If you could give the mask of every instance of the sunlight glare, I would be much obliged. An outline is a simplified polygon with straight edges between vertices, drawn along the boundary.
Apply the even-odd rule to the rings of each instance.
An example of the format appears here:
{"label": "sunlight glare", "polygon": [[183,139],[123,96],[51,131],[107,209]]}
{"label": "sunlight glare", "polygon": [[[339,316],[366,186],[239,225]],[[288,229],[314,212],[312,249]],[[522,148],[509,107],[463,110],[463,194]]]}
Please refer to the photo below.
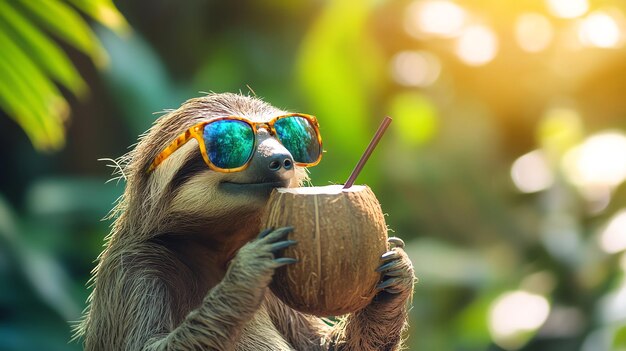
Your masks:
{"label": "sunlight glare", "polygon": [[456,53],[461,60],[467,64],[473,66],[478,66],[483,65],[493,60],[497,53],[498,49],[498,40],[495,33],[488,27],[481,25],[473,25],[464,30],[457,42],[456,49]]}
{"label": "sunlight glare", "polygon": [[536,13],[526,13],[519,16],[516,22],[515,30],[515,34],[518,45],[524,50],[528,52],[539,52],[547,48],[550,44],[554,35],[554,30],[549,20],[543,15]]}
{"label": "sunlight glare", "polygon": [[588,11],[589,7],[587,0],[548,0],[547,3],[549,11],[556,17],[567,18],[573,18],[580,17]]}
{"label": "sunlight glare", "polygon": [[514,183],[519,190],[525,193],[531,193],[541,191],[547,189],[552,185],[554,180],[545,155],[541,150],[534,150],[518,158],[513,164],[511,168],[511,177]]}
{"label": "sunlight glare", "polygon": [[593,135],[588,138],[580,145],[567,152],[563,159],[563,165],[564,171],[569,180],[576,185],[583,187],[614,187],[618,185],[626,179],[626,135],[617,131],[610,131]]}
{"label": "sunlight glare", "polygon": [[428,52],[422,51],[403,51],[392,57],[391,70],[392,76],[397,83],[405,86],[424,87],[433,84],[439,76],[441,69],[441,65],[439,59],[434,55]]}
{"label": "sunlight glare", "polygon": [[599,237],[599,242],[600,246],[605,252],[613,254],[613,253],[617,253],[626,249],[626,209],[622,209],[611,218]]}
{"label": "sunlight glare", "polygon": [[579,40],[585,45],[590,46],[594,46],[602,48],[611,48],[616,47],[621,43],[622,35],[618,23],[612,16],[605,12],[601,11],[596,11],[587,16],[580,24],[578,31]]}
{"label": "sunlight glare", "polygon": [[501,346],[508,349],[512,349],[522,346],[525,340],[525,334],[536,330],[547,320],[550,310],[550,305],[546,298],[540,295],[530,293],[521,290],[506,293],[497,298],[490,307],[488,318],[488,323],[490,332],[494,341]]}
{"label": "sunlight glare", "polygon": [[453,37],[459,34],[466,20],[466,11],[458,5],[450,1],[442,0],[429,0],[427,1],[416,1],[411,4],[407,10],[405,26],[407,31],[416,37],[421,38],[424,34],[442,37]]}

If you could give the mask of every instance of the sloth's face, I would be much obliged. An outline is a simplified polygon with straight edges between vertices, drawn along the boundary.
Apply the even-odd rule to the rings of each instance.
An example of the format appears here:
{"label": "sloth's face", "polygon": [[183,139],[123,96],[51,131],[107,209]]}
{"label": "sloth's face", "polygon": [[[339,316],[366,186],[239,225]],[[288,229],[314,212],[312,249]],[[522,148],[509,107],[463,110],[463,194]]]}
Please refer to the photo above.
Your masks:
{"label": "sloth's face", "polygon": [[193,139],[176,151],[154,170],[151,176],[153,193],[171,192],[172,196],[170,208],[173,212],[194,213],[212,217],[222,217],[232,213],[261,210],[273,189],[277,187],[294,187],[299,185],[307,178],[305,169],[295,165],[291,154],[266,128],[260,127],[256,134],[255,150],[247,168],[241,171],[230,173],[211,171],[202,158],[197,141]]}

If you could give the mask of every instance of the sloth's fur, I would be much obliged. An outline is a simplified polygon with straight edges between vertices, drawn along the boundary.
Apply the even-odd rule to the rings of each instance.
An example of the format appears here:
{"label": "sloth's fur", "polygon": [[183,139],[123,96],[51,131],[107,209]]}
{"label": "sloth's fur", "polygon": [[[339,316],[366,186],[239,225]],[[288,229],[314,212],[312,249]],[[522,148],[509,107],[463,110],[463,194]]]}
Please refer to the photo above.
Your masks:
{"label": "sloth's fur", "polygon": [[[121,158],[120,171],[126,182],[125,192],[112,212],[115,220],[104,251],[100,255],[91,281],[93,289],[84,318],[76,330],[78,336],[83,338],[85,350],[250,350],[398,350],[401,346],[401,333],[406,324],[406,302],[412,292],[412,267],[404,252],[400,249],[399,271],[407,272],[393,293],[381,292],[367,308],[343,318],[336,324],[292,310],[273,295],[267,288],[274,270],[273,260],[258,246],[259,216],[270,190],[231,191],[223,187],[224,182],[247,183],[259,182],[250,167],[243,172],[221,173],[209,170],[202,160],[196,140],[192,140],[175,152],[152,172],[146,172],[154,157],[176,137],[195,124],[212,118],[231,115],[244,116],[255,121],[266,121],[275,116],[285,113],[258,99],[236,94],[210,94],[186,102],[179,108],[159,118],[131,152]],[[257,135],[257,149],[254,157],[265,157],[283,147],[262,128]],[[299,186],[307,177],[305,170],[296,166],[284,186]]]}

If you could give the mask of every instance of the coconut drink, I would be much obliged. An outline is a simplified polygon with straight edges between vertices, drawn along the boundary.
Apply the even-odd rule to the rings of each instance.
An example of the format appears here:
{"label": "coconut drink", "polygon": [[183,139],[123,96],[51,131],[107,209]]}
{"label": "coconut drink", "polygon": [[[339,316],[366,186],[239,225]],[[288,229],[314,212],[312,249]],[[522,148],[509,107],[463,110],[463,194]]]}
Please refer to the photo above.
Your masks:
{"label": "coconut drink", "polygon": [[290,188],[280,188],[273,190],[268,203],[264,227],[276,227],[293,226],[294,230],[290,235],[290,239],[298,241],[298,245],[286,249],[284,255],[298,259],[298,263],[280,268],[276,272],[270,288],[282,301],[298,311],[320,316],[334,316],[357,311],[370,303],[376,292],[376,286],[381,274],[375,271],[380,263],[380,256],[387,251],[387,229],[380,205],[373,192],[366,186],[353,186],[344,190],[340,184],[320,187]]}
{"label": "coconut drink", "polygon": [[282,267],[277,270],[270,287],[274,294],[289,306],[298,311],[319,316],[335,316],[357,311],[368,305],[376,293],[376,285],[381,278],[376,269],[380,264],[380,256],[387,251],[387,228],[379,202],[369,187],[361,185],[353,186],[355,180],[391,121],[386,117],[345,184],[316,187],[290,188],[276,188],[271,194],[267,204],[263,224],[263,228],[292,226],[294,229],[289,238],[297,241],[298,245],[287,248],[283,255],[299,260],[296,264]]}

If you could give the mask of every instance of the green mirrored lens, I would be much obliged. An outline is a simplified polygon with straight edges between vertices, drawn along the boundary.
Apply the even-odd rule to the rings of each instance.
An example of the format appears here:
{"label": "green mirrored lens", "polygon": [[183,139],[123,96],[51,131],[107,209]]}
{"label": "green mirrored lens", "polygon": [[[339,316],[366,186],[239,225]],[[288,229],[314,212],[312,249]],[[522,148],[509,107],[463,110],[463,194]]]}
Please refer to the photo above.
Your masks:
{"label": "green mirrored lens", "polygon": [[208,124],[204,127],[203,136],[209,159],[216,167],[227,169],[240,167],[247,163],[251,157],[254,149],[254,134],[251,126],[243,121],[235,120],[220,120]]}
{"label": "green mirrored lens", "polygon": [[309,120],[303,117],[295,116],[289,116],[276,121],[274,125],[278,138],[285,147],[292,155],[295,162],[302,163],[313,163],[318,160],[321,152],[321,146],[319,143],[316,130]]}

